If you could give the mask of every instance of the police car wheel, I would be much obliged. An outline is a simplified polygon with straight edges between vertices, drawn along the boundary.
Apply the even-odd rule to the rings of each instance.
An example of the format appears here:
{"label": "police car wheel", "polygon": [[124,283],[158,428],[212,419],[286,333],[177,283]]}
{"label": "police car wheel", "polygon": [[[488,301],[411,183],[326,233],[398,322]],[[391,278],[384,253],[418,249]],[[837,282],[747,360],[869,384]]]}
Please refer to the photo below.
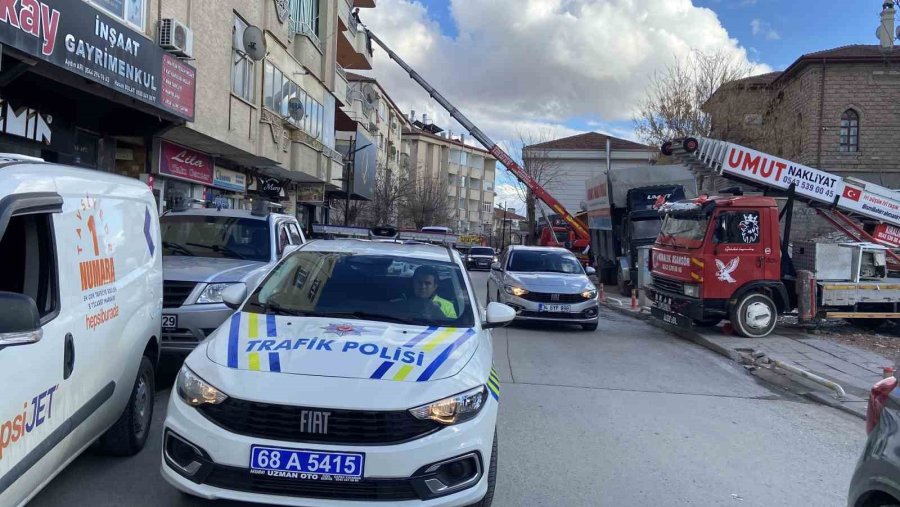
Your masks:
{"label": "police car wheel", "polygon": [[130,456],[136,454],[144,447],[150,432],[150,425],[152,418],[155,388],[155,376],[152,364],[145,355],[141,361],[128,403],[119,419],[100,439],[98,443],[99,451],[105,454],[117,456]]}
{"label": "police car wheel", "polygon": [[498,442],[496,428],[493,441],[491,456],[488,473],[488,488],[486,493],[482,500],[474,504],[472,504],[468,507],[491,507],[495,488],[497,469],[498,447]]}

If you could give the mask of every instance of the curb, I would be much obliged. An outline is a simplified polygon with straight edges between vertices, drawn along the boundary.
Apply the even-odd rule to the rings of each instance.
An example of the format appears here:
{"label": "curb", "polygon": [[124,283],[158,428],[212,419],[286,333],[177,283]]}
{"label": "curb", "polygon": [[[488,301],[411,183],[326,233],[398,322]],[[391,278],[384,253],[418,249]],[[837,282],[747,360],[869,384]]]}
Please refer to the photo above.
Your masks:
{"label": "curb", "polygon": [[[629,316],[636,319],[644,321],[651,325],[711,350],[739,364],[742,362],[741,354],[736,350],[723,346],[708,339],[701,333],[691,330],[677,327],[652,318],[649,313],[637,313],[627,308],[605,303],[600,304],[617,313]],[[848,414],[865,419],[865,410],[856,410],[827,395],[813,391],[797,393],[813,401],[842,411]]]}

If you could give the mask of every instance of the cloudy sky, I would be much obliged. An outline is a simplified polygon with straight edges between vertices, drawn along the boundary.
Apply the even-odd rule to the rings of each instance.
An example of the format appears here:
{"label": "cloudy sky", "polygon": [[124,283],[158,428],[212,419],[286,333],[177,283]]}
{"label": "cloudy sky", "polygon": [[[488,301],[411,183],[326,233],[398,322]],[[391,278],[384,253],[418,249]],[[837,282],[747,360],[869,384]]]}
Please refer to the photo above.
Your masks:
{"label": "cloudy sky", "polygon": [[[882,0],[494,0],[378,0],[376,9],[363,9],[360,15],[364,23],[498,143],[510,144],[521,133],[551,132],[559,137],[592,130],[633,140],[632,115],[651,74],[675,57],[686,57],[692,49],[724,52],[755,67],[760,72],[783,69],[803,53],[854,43],[873,44]],[[428,114],[439,126],[457,133],[463,130],[382,51],[376,50],[373,74],[402,109]],[[497,180],[498,203],[513,196],[510,177],[502,171]]]}

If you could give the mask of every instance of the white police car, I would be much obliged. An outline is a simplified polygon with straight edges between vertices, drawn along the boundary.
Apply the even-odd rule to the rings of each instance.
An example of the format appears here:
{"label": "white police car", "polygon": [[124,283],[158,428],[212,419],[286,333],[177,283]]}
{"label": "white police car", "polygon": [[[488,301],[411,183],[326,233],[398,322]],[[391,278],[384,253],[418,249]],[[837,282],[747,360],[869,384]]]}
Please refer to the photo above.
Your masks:
{"label": "white police car", "polygon": [[458,253],[433,245],[403,245],[362,240],[313,241],[285,257],[248,297],[241,285],[226,290],[222,299],[239,310],[187,357],[170,399],[164,433],[162,475],[179,490],[201,497],[288,505],[327,506],[380,501],[392,505],[491,505],[497,460],[496,422],[500,392],[497,375],[492,368],[492,345],[488,328],[505,325],[516,316],[512,308],[492,302],[484,312],[480,309]]}

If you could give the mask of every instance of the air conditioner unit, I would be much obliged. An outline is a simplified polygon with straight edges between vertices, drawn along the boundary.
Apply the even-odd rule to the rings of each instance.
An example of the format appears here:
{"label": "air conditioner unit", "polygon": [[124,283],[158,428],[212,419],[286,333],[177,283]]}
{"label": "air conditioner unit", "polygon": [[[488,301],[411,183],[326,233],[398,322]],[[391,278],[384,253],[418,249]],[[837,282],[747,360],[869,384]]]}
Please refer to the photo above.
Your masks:
{"label": "air conditioner unit", "polygon": [[159,45],[175,55],[190,58],[192,57],[192,47],[193,39],[192,30],[183,24],[172,18],[161,18],[159,25]]}

